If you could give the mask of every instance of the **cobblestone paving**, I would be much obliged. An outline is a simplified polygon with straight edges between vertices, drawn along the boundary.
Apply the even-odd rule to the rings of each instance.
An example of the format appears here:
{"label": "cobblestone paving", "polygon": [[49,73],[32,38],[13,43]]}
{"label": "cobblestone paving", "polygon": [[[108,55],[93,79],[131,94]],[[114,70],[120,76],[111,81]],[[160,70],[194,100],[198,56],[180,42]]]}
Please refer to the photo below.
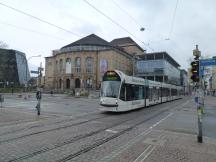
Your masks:
{"label": "cobblestone paving", "polygon": [[[8,103],[0,112],[1,121],[0,124],[0,161],[61,161],[84,162],[126,162],[157,161],[199,161],[216,161],[216,143],[214,139],[205,137],[203,145],[196,142],[196,113],[192,100],[187,98],[139,110],[126,113],[102,113],[98,111],[97,104],[95,99],[85,99],[83,98],[75,99],[59,96],[55,98],[47,96],[44,100],[44,111],[40,117],[37,117],[32,107],[28,108],[27,102],[17,98],[14,103]],[[214,104],[210,98],[209,102],[214,108]],[[11,102],[14,98],[8,98]]]}

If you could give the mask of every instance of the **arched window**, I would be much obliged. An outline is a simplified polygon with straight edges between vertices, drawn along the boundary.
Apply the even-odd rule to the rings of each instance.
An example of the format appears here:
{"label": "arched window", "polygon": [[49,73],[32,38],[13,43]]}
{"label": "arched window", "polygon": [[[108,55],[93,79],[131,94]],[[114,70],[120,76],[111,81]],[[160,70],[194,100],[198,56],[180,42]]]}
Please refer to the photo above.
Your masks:
{"label": "arched window", "polygon": [[68,58],[66,60],[65,70],[66,68],[66,74],[71,74],[71,60],[72,59]]}
{"label": "arched window", "polygon": [[66,89],[69,89],[70,87],[70,79],[66,79]]}
{"label": "arched window", "polygon": [[75,81],[75,88],[80,88],[80,85],[81,83],[79,78],[76,78]]}
{"label": "arched window", "polygon": [[100,61],[100,73],[104,74],[108,69],[108,64],[107,60],[103,59],[101,60]]}
{"label": "arched window", "polygon": [[75,71],[78,73],[82,72],[81,71],[81,58],[79,57],[78,56],[75,60]]}
{"label": "arched window", "polygon": [[59,65],[60,72],[62,72],[63,68],[63,60],[61,59],[60,58]]}
{"label": "arched window", "polygon": [[86,60],[86,72],[89,73],[93,73],[93,58],[91,57],[87,57]]}

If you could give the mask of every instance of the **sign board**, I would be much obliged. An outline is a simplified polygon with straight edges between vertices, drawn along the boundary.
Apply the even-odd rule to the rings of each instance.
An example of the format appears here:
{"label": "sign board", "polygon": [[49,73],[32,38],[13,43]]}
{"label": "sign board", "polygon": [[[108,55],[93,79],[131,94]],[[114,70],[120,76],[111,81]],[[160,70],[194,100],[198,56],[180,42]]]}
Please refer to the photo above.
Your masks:
{"label": "sign board", "polygon": [[31,73],[35,74],[39,74],[39,71],[32,71],[34,70],[30,71]]}
{"label": "sign board", "polygon": [[200,66],[211,66],[216,65],[216,59],[208,59],[204,60],[200,60]]}

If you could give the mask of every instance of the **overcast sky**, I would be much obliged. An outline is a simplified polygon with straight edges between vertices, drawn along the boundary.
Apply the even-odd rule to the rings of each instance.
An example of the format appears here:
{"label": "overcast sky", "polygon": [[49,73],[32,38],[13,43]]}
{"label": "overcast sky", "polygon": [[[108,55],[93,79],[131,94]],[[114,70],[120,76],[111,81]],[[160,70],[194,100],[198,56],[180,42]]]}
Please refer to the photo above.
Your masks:
{"label": "overcast sky", "polygon": [[[26,53],[27,57],[41,54],[42,58],[33,58],[28,62],[38,67],[42,61],[44,66],[44,57],[51,55],[51,51],[59,48],[90,34],[94,33],[105,40],[110,41],[116,38],[129,36],[133,39],[148,52],[166,51],[184,68],[190,67],[188,60],[192,55],[192,51],[197,43],[198,44],[203,56],[216,56],[216,25],[215,21],[216,15],[216,0],[179,0],[174,21],[173,18],[177,0],[87,0],[89,2],[127,30],[129,33],[113,23],[108,19],[91,7],[83,0],[0,0],[0,2],[30,14],[75,33],[75,35],[61,30],[17,12],[1,5],[0,6],[0,40],[8,44],[9,48],[18,50]],[[116,5],[117,4],[130,15],[129,16]],[[140,26],[143,26],[146,30],[140,32]],[[149,47],[140,42],[144,41]],[[136,22],[133,21],[130,16],[134,18]]]}

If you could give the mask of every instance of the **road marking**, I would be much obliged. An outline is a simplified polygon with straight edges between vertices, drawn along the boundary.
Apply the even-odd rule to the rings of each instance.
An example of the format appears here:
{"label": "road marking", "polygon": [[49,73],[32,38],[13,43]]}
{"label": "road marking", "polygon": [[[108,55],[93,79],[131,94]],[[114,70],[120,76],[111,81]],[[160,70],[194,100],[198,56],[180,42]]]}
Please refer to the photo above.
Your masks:
{"label": "road marking", "polygon": [[141,159],[146,153],[146,156],[148,152],[151,148],[152,150],[152,147],[154,146],[150,145],[136,158],[133,162],[137,162],[143,159]]}
{"label": "road marking", "polygon": [[153,146],[153,147],[145,156],[140,162],[143,162],[152,152],[156,147],[157,146]]}
{"label": "road marking", "polygon": [[149,128],[149,129],[153,129],[155,127],[168,118],[174,114],[175,113],[171,113],[169,114],[165,117],[159,121],[155,123],[155,124],[150,127]]}
{"label": "road marking", "polygon": [[110,130],[112,129],[108,129],[105,131],[113,133],[118,133],[118,131]]}
{"label": "road marking", "polygon": [[[149,134],[152,130],[152,129],[165,120],[169,117],[175,113],[169,113],[168,115],[159,121],[155,124],[150,127],[146,130],[134,138],[132,139],[124,145],[121,146],[117,149],[112,152],[111,153],[100,160],[97,162],[107,162],[112,160],[124,151],[126,150],[134,144],[140,141],[140,139],[141,141],[143,137]],[[150,152],[151,153],[153,150]]]}

